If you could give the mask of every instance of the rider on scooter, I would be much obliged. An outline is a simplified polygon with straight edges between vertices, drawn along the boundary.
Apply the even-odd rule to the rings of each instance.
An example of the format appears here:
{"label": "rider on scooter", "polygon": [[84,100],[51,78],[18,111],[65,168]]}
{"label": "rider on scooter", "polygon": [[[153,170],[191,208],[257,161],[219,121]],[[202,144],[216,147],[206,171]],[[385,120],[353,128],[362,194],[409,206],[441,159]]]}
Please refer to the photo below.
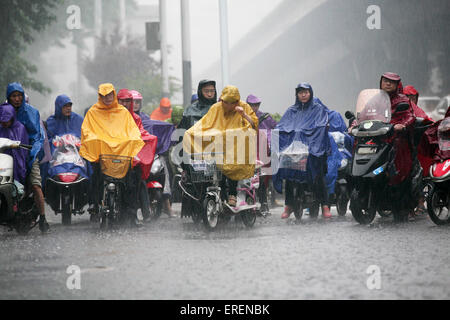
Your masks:
{"label": "rider on scooter", "polygon": [[[29,138],[26,129],[23,124],[16,120],[16,113],[14,107],[7,103],[0,105],[0,138],[6,138],[15,141],[19,141],[23,144],[29,144]],[[11,155],[14,159],[14,180],[23,185],[25,184],[27,168],[27,162],[29,159],[29,152],[21,148],[5,150],[4,153]]]}
{"label": "rider on scooter", "polygon": [[39,224],[39,228],[43,233],[48,232],[49,226],[45,217],[45,206],[44,197],[42,189],[42,179],[39,166],[40,155],[43,155],[43,146],[45,139],[44,129],[40,126],[40,114],[38,110],[25,102],[25,92],[21,84],[16,82],[8,85],[7,90],[7,97],[8,103],[12,105],[16,111],[16,119],[24,125],[29,136],[30,143],[33,147],[29,154],[29,160],[27,164],[27,183],[32,187],[35,203],[40,213]]}
{"label": "rider on scooter", "polygon": [[[144,218],[150,215],[149,206],[149,201],[147,192],[142,192],[142,188],[146,190],[146,186],[145,182],[149,177],[155,154],[157,143],[157,137],[151,134],[146,130],[145,130],[141,119],[134,111],[134,99],[132,93],[127,89],[121,89],[118,94],[118,103],[128,109],[140,131],[142,140],[145,142],[145,146],[141,150],[135,159],[133,165],[133,169],[132,173],[134,182],[138,191],[138,197],[140,201],[135,203],[139,203],[143,214]],[[137,221],[137,204],[131,215],[136,216],[135,221]]]}
{"label": "rider on scooter", "polygon": [[[92,196],[90,203],[90,212],[94,214],[97,213],[103,187],[101,185],[101,173],[99,161],[101,155],[111,155],[129,157],[134,159],[145,145],[141,137],[141,133],[132,116],[129,111],[118,103],[116,92],[112,84],[100,84],[98,91],[98,101],[95,105],[91,107],[87,113],[82,126],[82,130],[80,155],[93,164],[93,174],[90,182],[90,193]],[[137,189],[132,190],[128,190],[128,207],[134,207],[137,202]],[[129,189],[134,186],[128,185]]]}
{"label": "rider on scooter", "polygon": [[183,117],[177,128],[182,129],[188,130],[198,121],[210,110],[211,106],[217,102],[216,82],[212,80],[203,80],[199,82],[197,94],[198,96],[198,100],[193,102],[189,107],[187,107],[183,114]]}
{"label": "rider on scooter", "polygon": [[[260,110],[261,103],[262,103],[261,99],[251,93],[247,98],[246,101],[252,108],[258,118],[259,124],[259,128],[257,150],[257,155],[259,160],[263,162],[264,166],[262,169],[264,173],[265,168],[270,168],[270,156],[271,134],[272,130],[276,128],[277,122],[267,113],[265,113]],[[261,211],[263,215],[269,214],[269,209],[267,197],[267,190],[269,182],[270,175],[263,175],[263,179],[260,184],[258,191],[258,195],[261,203]],[[267,149],[261,147],[260,143],[267,143]],[[260,154],[263,150],[267,150],[269,154]],[[265,161],[267,157],[269,161]]]}
{"label": "rider on scooter", "polygon": [[[238,181],[249,178],[254,176],[256,157],[252,157],[252,153],[256,152],[256,146],[253,151],[252,142],[256,143],[256,131],[258,128],[258,120],[252,108],[246,103],[240,100],[240,94],[238,88],[232,86],[228,86],[223,89],[219,102],[213,105],[205,116],[186,132],[183,141],[184,151],[190,151],[194,153],[202,153],[213,141],[216,145],[215,152],[223,152],[223,164],[218,164],[224,174],[223,187],[228,182],[228,205],[232,207],[236,207],[237,185]],[[238,146],[233,138],[232,145],[227,145],[227,134],[237,133],[238,142],[241,134],[248,138],[247,132],[250,134],[249,149],[246,151],[245,144]],[[240,163],[235,159],[238,155],[238,150],[240,155],[244,149],[244,163]],[[209,134],[216,139],[216,140],[207,139]],[[250,137],[254,134],[254,142]],[[202,141],[199,141],[198,137],[203,137]],[[218,139],[224,139],[220,141],[215,141]],[[232,148],[234,152],[228,151]],[[229,157],[232,154],[234,158]]]}
{"label": "rider on scooter", "polygon": [[[319,99],[315,97],[311,85],[306,83],[300,83],[296,89],[296,101],[294,105],[289,108],[283,116],[276,128],[280,132],[279,142],[280,150],[291,145],[293,141],[298,141],[303,143],[309,148],[309,154],[307,168],[307,179],[313,183],[314,194],[322,205],[322,213],[324,218],[331,218],[331,215],[328,200],[328,193],[326,188],[325,177],[327,170],[327,158],[331,151],[328,133],[328,114],[329,110]],[[280,194],[282,190],[282,180],[286,180],[285,190],[286,194],[285,202],[286,206],[281,218],[286,220],[294,211],[294,196],[293,191],[295,180],[294,173],[290,170],[280,169],[274,176],[274,187]]]}

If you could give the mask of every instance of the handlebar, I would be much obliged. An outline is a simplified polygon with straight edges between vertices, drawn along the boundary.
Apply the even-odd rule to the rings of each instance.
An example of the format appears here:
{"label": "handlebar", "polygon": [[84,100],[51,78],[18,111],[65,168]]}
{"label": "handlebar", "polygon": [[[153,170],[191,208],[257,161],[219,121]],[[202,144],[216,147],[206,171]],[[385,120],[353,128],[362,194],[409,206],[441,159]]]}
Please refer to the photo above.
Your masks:
{"label": "handlebar", "polygon": [[32,145],[22,144],[20,144],[19,147],[24,149],[31,150],[32,149]]}

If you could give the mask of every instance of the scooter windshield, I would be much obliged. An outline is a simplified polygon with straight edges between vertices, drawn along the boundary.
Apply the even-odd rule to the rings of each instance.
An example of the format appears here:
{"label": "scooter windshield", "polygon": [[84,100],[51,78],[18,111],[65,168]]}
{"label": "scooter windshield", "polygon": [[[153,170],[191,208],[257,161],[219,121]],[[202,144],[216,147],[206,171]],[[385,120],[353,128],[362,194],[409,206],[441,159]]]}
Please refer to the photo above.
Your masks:
{"label": "scooter windshield", "polygon": [[438,137],[439,147],[441,151],[449,151],[450,149],[450,118],[445,118],[441,123],[438,128]]}
{"label": "scooter windshield", "polygon": [[379,89],[367,89],[360,92],[358,99],[356,107],[356,115],[358,124],[364,121],[372,120],[373,121],[380,121],[388,124],[391,120],[391,104],[390,99],[387,93]]}
{"label": "scooter windshield", "polygon": [[57,136],[53,139],[52,143],[55,148],[50,163],[50,167],[54,167],[62,165],[68,163],[73,164],[80,167],[85,168],[86,166],[85,162],[79,154],[79,149],[81,145],[81,142],[79,138],[71,134],[67,134],[62,136]]}

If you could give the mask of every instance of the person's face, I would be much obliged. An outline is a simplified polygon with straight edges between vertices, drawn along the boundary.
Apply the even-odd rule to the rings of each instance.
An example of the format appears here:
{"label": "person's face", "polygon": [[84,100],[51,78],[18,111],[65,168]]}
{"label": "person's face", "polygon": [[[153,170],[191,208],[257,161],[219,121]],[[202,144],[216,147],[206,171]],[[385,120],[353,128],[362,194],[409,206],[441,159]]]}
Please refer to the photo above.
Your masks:
{"label": "person's face", "polygon": [[299,91],[297,95],[300,102],[304,104],[305,103],[306,103],[310,100],[311,96],[311,95],[310,91],[306,89],[303,89]]}
{"label": "person's face", "polygon": [[398,81],[391,80],[383,77],[381,83],[381,89],[389,94],[397,91],[398,83]]}
{"label": "person's face", "polygon": [[222,101],[222,104],[225,111],[226,112],[234,111],[237,106],[239,105],[239,101],[231,102]]}
{"label": "person's face", "polygon": [[259,110],[261,104],[259,103],[255,104],[250,104],[251,107],[255,113]]}
{"label": "person's face", "polygon": [[105,96],[103,96],[99,94],[100,97],[104,105],[105,104],[106,106],[110,106],[114,101],[114,92],[112,92],[110,93]]}
{"label": "person's face", "polygon": [[16,108],[18,108],[22,105],[23,101],[23,94],[17,91],[15,92],[13,92],[9,98],[9,100],[12,106]]}
{"label": "person's face", "polygon": [[138,99],[140,100],[134,100],[134,110],[135,112],[139,112],[141,110],[142,106],[142,100]]}
{"label": "person's face", "polygon": [[6,122],[1,122],[1,125],[3,128],[7,128],[11,127],[11,126],[13,122],[12,118],[10,121]]}
{"label": "person's face", "polygon": [[69,117],[71,115],[72,111],[72,104],[70,103],[67,104],[62,107],[62,115],[66,117]]}
{"label": "person's face", "polygon": [[214,86],[212,85],[207,85],[203,87],[202,88],[202,94],[206,99],[210,100],[214,98],[216,91]]}
{"label": "person's face", "polygon": [[123,105],[125,107],[128,109],[130,109],[132,104],[132,100],[133,101],[130,97],[130,99],[119,99],[119,104]]}
{"label": "person's face", "polygon": [[418,96],[416,95],[407,95],[407,96],[411,102],[412,102],[417,105],[418,101]]}

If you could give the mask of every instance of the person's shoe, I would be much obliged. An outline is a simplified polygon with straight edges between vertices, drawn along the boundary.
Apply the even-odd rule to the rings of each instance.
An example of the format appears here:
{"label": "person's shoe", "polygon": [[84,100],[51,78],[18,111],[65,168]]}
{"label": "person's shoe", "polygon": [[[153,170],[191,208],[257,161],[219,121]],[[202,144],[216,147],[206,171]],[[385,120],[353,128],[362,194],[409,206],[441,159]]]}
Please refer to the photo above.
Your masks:
{"label": "person's shoe", "polygon": [[234,207],[236,206],[236,202],[237,202],[236,196],[230,195],[229,194],[228,200],[227,202],[229,206]]}
{"label": "person's shoe", "polygon": [[322,214],[324,218],[328,219],[332,217],[332,215],[330,211],[330,208],[327,206],[323,206],[322,209]]}
{"label": "person's shoe", "polygon": [[39,219],[39,228],[42,233],[47,233],[49,230],[49,225],[47,221],[45,216],[40,216]]}
{"label": "person's shoe", "polygon": [[288,206],[286,206],[284,211],[281,216],[281,219],[288,219],[293,211],[292,208],[291,208]]}
{"label": "person's shoe", "polygon": [[270,212],[269,207],[267,203],[263,203],[262,205],[261,203],[261,215],[264,217],[266,217],[270,215]]}

